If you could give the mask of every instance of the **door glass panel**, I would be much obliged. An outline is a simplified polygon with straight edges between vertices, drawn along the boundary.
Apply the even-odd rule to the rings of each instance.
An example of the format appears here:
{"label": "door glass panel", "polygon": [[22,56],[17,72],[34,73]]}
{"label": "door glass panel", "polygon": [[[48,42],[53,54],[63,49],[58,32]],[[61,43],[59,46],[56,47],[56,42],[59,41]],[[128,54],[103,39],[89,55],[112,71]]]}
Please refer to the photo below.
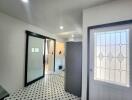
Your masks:
{"label": "door glass panel", "polygon": [[43,60],[44,52],[44,39],[38,38],[31,36],[29,36],[28,51],[28,58],[27,73],[27,82],[30,82],[42,76],[43,76],[44,72]]}
{"label": "door glass panel", "polygon": [[[130,84],[126,82],[123,83],[125,83],[124,85],[121,81],[124,77],[124,74],[121,75],[121,71],[125,71],[127,70],[123,70],[127,68],[129,64],[126,64],[127,61],[126,61],[129,53],[127,48],[128,44],[127,42],[128,38],[127,36],[129,33],[129,29],[123,29],[125,30],[108,31],[102,32],[98,32],[94,33],[94,55],[98,54],[96,55],[98,56],[93,59],[96,59],[94,63],[94,67],[100,66],[100,68],[93,70],[98,70],[93,72],[97,72],[98,73],[94,73],[95,81],[97,76],[98,80],[106,82],[105,77],[106,75],[107,77],[107,82],[113,83],[114,84],[118,84],[122,85],[127,86]],[[106,68],[110,75],[109,74],[110,79],[108,81],[108,76],[105,72]],[[129,77],[125,77],[126,78],[128,78],[124,80],[128,80]],[[100,45],[99,46],[97,42],[100,42]],[[129,75],[126,71],[127,76],[129,76]],[[100,41],[99,40],[100,37]],[[117,69],[119,70],[116,70]]]}

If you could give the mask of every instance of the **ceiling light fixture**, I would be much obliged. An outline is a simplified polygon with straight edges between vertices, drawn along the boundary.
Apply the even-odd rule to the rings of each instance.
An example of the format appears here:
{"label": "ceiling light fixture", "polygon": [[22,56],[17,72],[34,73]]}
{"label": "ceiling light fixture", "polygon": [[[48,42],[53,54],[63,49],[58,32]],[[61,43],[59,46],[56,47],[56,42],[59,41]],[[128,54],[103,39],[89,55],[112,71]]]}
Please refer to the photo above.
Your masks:
{"label": "ceiling light fixture", "polygon": [[73,33],[72,38],[74,38],[74,34]]}
{"label": "ceiling light fixture", "polygon": [[28,0],[22,0],[22,2],[27,3],[30,1]]}
{"label": "ceiling light fixture", "polygon": [[63,30],[65,28],[62,26],[60,26],[60,29]]}

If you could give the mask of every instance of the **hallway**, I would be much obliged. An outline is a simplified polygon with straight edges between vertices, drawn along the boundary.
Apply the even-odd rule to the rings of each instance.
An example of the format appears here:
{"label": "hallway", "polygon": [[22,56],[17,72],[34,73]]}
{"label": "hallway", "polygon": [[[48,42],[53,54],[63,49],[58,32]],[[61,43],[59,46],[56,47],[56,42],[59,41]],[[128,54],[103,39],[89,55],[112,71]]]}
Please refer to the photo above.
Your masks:
{"label": "hallway", "polygon": [[44,79],[42,79],[31,85],[23,89],[21,89],[17,91],[10,95],[11,96],[4,99],[5,100],[79,100],[81,99],[71,94],[64,91],[64,77],[60,75],[46,75]]}

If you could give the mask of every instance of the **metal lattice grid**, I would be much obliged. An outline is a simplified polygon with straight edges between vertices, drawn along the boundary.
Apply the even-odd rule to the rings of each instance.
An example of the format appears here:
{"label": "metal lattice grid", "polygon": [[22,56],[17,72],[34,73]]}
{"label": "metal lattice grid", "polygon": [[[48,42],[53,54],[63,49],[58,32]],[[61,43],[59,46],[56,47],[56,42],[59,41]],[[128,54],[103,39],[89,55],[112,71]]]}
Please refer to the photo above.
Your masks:
{"label": "metal lattice grid", "polygon": [[97,80],[98,80],[111,83],[125,86],[129,86],[129,29],[126,29],[122,30],[111,31],[103,32],[98,32],[94,33],[94,79]]}

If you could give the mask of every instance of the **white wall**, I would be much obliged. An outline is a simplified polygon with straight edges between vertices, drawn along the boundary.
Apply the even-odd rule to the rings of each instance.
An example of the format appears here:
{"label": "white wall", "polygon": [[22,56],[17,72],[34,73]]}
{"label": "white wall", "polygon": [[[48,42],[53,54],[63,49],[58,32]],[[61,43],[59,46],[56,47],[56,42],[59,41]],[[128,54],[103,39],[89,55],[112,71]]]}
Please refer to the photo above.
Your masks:
{"label": "white wall", "polygon": [[45,31],[37,27],[29,25],[23,22],[11,17],[4,14],[0,13],[0,85],[1,85],[11,93],[13,91],[23,87],[24,85],[24,78],[25,60],[25,37],[26,39],[25,30],[27,30],[31,31],[41,34],[57,39],[57,41],[63,41],[63,40],[52,34],[48,33]]}
{"label": "white wall", "polygon": [[68,38],[68,41],[79,42],[83,41],[82,40],[82,37],[81,36],[79,37],[72,37]]}
{"label": "white wall", "polygon": [[87,61],[87,27],[90,26],[103,24],[108,23],[121,21],[126,20],[132,19],[132,1],[130,0],[122,0],[118,1],[114,1],[110,3],[95,7],[83,10],[83,62],[82,67],[83,65],[82,72],[82,100],[86,100],[87,82],[87,66],[88,68]]}

